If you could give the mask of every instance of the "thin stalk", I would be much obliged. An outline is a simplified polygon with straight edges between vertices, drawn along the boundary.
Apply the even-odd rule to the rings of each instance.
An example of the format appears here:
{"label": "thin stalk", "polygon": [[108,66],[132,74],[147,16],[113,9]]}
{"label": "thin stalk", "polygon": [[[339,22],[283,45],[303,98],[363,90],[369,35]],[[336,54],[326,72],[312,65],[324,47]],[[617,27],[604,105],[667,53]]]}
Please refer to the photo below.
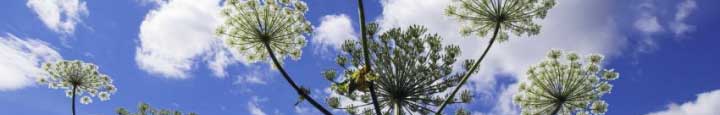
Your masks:
{"label": "thin stalk", "polygon": [[[366,26],[364,10],[364,6],[362,0],[357,0],[358,4],[358,9],[360,21],[361,33],[363,49],[364,58],[365,62],[365,68],[369,70],[366,74],[371,72],[372,71],[369,53],[368,40],[367,30]],[[380,109],[379,104],[377,100],[377,96],[375,92],[375,86],[374,81],[370,81],[369,85],[370,85],[369,89],[370,89],[371,98],[376,115],[382,115],[382,113]]]}
{"label": "thin stalk", "polygon": [[76,97],[76,92],[77,88],[76,87],[78,86],[73,86],[72,93],[72,103],[71,101],[72,105],[72,115],[76,115],[75,101]]}
{"label": "thin stalk", "polygon": [[316,101],[301,90],[300,87],[298,87],[289,75],[284,69],[277,59],[275,55],[268,42],[264,42],[265,49],[267,50],[275,66],[281,73],[287,82],[291,85],[293,89],[297,91],[298,95],[299,94],[309,102],[317,109],[326,115],[332,115],[332,114]]}
{"label": "thin stalk", "polygon": [[557,115],[558,111],[559,113],[560,108],[562,108],[562,104],[559,104],[558,107],[557,107],[553,110],[552,114],[549,115]]}
{"label": "thin stalk", "polygon": [[470,69],[463,77],[460,83],[453,91],[449,97],[442,103],[440,107],[436,113],[436,115],[440,115],[443,113],[442,112],[447,105],[448,103],[452,102],[453,99],[454,101],[454,97],[456,94],[460,89],[467,81],[468,79],[478,67],[487,54],[490,49],[496,40],[500,27],[500,23],[496,23],[495,30],[494,30],[492,38],[490,40],[488,45],[485,49],[483,53],[480,58],[476,61]]}
{"label": "thin stalk", "polygon": [[394,109],[395,107],[394,111],[394,115],[401,115],[402,113],[402,107],[399,102],[398,102],[393,105],[395,106]]}

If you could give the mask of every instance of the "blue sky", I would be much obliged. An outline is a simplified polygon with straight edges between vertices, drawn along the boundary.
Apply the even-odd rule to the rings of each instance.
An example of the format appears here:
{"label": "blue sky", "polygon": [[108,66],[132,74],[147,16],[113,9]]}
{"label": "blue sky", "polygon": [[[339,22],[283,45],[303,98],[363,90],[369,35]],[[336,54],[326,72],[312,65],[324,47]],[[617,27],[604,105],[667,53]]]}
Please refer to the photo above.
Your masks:
{"label": "blue sky", "polygon": [[[216,13],[221,6],[220,0],[121,0],[99,1],[73,0],[9,0],[0,2],[0,72],[0,114],[15,115],[70,115],[70,102],[62,90],[55,90],[31,82],[39,75],[38,65],[43,62],[61,59],[70,60],[81,60],[99,65],[100,71],[112,77],[119,90],[109,101],[101,102],[97,98],[93,104],[77,106],[80,115],[111,115],[117,107],[135,108],[138,102],[146,102],[155,107],[176,109],[208,115],[319,114],[308,104],[294,106],[297,96],[276,71],[270,69],[267,63],[250,63],[237,56],[237,52],[224,46],[211,34],[215,26],[220,23]],[[516,114],[519,109],[510,100],[519,80],[524,79],[522,72],[531,64],[538,62],[549,49],[556,48],[583,54],[596,53],[604,54],[607,58],[604,67],[613,68],[622,76],[614,82],[614,88],[611,94],[603,97],[610,105],[608,115],[619,115],[663,114],[672,115],[720,115],[720,72],[720,48],[715,44],[720,42],[716,37],[720,32],[720,8],[712,6],[720,1],[704,0],[558,0],[558,5],[550,11],[549,17],[538,22],[544,26],[540,35],[528,37],[516,37],[493,48],[478,75],[473,76],[467,88],[475,92],[476,98],[471,104],[453,105],[451,109],[461,106],[469,109],[478,114]],[[298,84],[312,88],[314,98],[321,100],[330,95],[324,91],[330,84],[319,75],[324,68],[336,67],[333,60],[339,41],[347,39],[355,39],[358,32],[356,2],[348,0],[306,0],[310,10],[306,16],[315,28],[315,32],[307,37],[308,43],[300,60],[286,60],[285,67]],[[382,28],[399,27],[415,24],[424,25],[445,38],[444,44],[456,44],[461,46],[463,59],[475,58],[485,44],[485,39],[459,36],[457,30],[460,24],[456,21],[442,15],[442,9],[448,4],[448,0],[427,0],[423,1],[403,0],[367,0],[366,5],[368,20],[380,23]]]}

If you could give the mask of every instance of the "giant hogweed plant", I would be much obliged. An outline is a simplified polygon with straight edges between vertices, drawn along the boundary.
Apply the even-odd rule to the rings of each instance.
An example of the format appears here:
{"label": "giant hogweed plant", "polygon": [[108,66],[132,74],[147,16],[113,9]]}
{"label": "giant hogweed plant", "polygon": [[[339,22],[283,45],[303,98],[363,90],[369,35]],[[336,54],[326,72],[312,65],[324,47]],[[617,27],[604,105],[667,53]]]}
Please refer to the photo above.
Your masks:
{"label": "giant hogweed plant", "polygon": [[611,69],[604,69],[600,66],[603,57],[599,55],[591,55],[582,61],[576,53],[569,53],[565,55],[560,51],[554,50],[548,53],[548,58],[540,63],[529,68],[527,72],[527,80],[520,83],[518,94],[515,95],[514,100],[516,104],[520,105],[523,115],[587,115],[591,114],[596,115],[603,115],[607,110],[608,104],[600,98],[610,92],[613,86],[608,82],[619,78],[619,74]]}
{"label": "giant hogweed plant", "polygon": [[[331,107],[345,110],[350,114],[373,114],[372,109],[368,106],[372,105],[370,91],[370,82],[374,82],[377,95],[377,103],[383,113],[387,114],[392,113],[398,115],[409,113],[420,113],[424,114],[435,113],[433,109],[440,105],[446,95],[441,95],[450,88],[457,85],[461,77],[466,72],[453,72],[453,65],[457,62],[456,58],[460,53],[459,47],[454,45],[445,46],[441,44],[441,37],[436,34],[428,34],[425,27],[414,25],[406,29],[394,28],[387,31],[375,38],[367,40],[365,47],[359,45],[361,41],[351,40],[345,41],[342,47],[342,53],[336,57],[336,61],[340,68],[329,69],[323,72],[324,77],[332,83],[331,89],[341,97],[330,97],[326,100]],[[450,103],[465,103],[470,102],[472,98],[469,91],[465,91],[460,100],[454,100]],[[373,63],[371,72],[363,62],[365,56],[363,52],[364,48],[369,49],[369,60]],[[369,35],[374,35],[378,25],[370,24],[368,31]],[[465,61],[466,69],[472,61]],[[356,105],[347,103],[363,103]]]}
{"label": "giant hogweed plant", "polygon": [[65,90],[65,95],[71,99],[72,114],[76,115],[76,97],[81,96],[80,103],[84,104],[88,104],[92,103],[92,97],[97,97],[102,101],[106,101],[110,99],[110,95],[114,94],[118,90],[113,84],[112,79],[108,76],[99,72],[98,68],[96,65],[79,61],[61,61],[53,63],[46,63],[41,67],[48,73],[49,77],[39,77],[37,80],[38,83],[48,85],[48,88]]}
{"label": "giant hogweed plant", "polygon": [[533,22],[537,19],[544,19],[547,14],[548,10],[552,8],[555,4],[555,0],[456,0],[452,4],[445,9],[445,14],[459,20],[463,25],[460,33],[464,36],[468,36],[472,34],[482,37],[489,35],[491,35],[489,42],[482,54],[472,66],[468,72],[461,80],[459,86],[455,88],[448,98],[438,109],[438,114],[441,114],[448,103],[451,102],[454,97],[468,79],[476,70],[488,53],[495,41],[503,42],[509,40],[509,33],[519,36],[523,35],[530,36],[539,34],[541,27],[540,25]]}
{"label": "giant hogweed plant", "polygon": [[305,20],[305,14],[308,10],[306,3],[298,0],[227,0],[221,13],[226,19],[223,24],[217,28],[216,33],[229,46],[236,49],[246,57],[249,61],[262,61],[270,59],[273,64],[281,73],[284,78],[298,94],[302,99],[306,100],[316,108],[325,114],[332,114],[315,100],[311,98],[307,92],[302,90],[289,75],[282,66],[282,62],[287,55],[295,59],[299,59],[301,53],[301,49],[307,43],[303,34],[310,32],[311,28],[309,21]]}

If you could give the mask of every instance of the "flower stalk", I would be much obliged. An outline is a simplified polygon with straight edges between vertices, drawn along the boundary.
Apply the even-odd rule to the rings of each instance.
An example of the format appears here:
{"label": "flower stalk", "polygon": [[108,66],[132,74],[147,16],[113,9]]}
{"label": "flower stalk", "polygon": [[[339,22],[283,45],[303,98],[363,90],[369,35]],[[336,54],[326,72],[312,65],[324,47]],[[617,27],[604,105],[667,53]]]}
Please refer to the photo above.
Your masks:
{"label": "flower stalk", "polygon": [[317,109],[324,114],[331,115],[331,113],[316,101],[309,96],[309,92],[306,92],[295,83],[282,65],[282,61],[288,56],[296,60],[301,56],[302,52],[301,48],[304,47],[306,42],[304,34],[313,30],[310,24],[305,18],[305,14],[308,10],[307,6],[304,1],[296,0],[227,0],[221,14],[227,18],[224,24],[217,28],[216,33],[226,43],[230,46],[237,49],[241,53],[250,61],[265,61],[269,58],[273,66],[279,70],[283,77],[298,94],[302,100],[306,100]]}
{"label": "flower stalk", "polygon": [[327,115],[332,115],[332,114],[316,101],[308,95],[308,93],[303,92],[303,91],[294,81],[285,70],[278,60],[277,59],[269,43],[264,43],[265,48],[269,53],[269,55],[273,62],[275,66],[281,73],[286,81],[290,84],[293,89],[297,91],[297,93],[303,97],[305,99],[312,105],[324,114]]}
{"label": "flower stalk", "polygon": [[[367,68],[369,72],[368,73],[372,71],[370,58],[369,54],[368,39],[368,34],[366,26],[365,18],[364,7],[362,0],[357,0],[359,16],[360,20],[361,33],[363,49],[363,53],[365,62],[365,68]],[[374,81],[369,81],[369,88],[372,102],[376,115],[382,115],[379,104],[377,100],[377,95],[375,91],[375,86]]]}

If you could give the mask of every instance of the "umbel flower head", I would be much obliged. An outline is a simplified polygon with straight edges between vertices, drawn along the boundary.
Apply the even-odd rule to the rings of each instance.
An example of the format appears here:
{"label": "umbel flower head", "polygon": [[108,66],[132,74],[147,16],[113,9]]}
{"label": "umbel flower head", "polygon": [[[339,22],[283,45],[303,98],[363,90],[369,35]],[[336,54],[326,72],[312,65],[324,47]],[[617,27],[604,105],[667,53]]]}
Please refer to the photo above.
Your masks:
{"label": "umbel flower head", "polygon": [[493,32],[498,28],[498,36],[497,40],[501,42],[508,40],[508,32],[513,32],[516,36],[525,35],[535,35],[539,33],[541,26],[533,22],[534,19],[543,19],[547,14],[548,10],[552,8],[555,4],[555,0],[457,0],[461,2],[452,4],[445,10],[445,14],[459,19],[466,23],[461,27],[461,34],[465,36],[472,34],[482,37]]}
{"label": "umbel flower head", "polygon": [[604,114],[607,110],[607,103],[601,99],[602,96],[611,92],[612,86],[609,82],[618,78],[618,73],[611,70],[601,69],[600,63],[603,57],[599,55],[591,55],[582,61],[576,53],[570,53],[564,56],[561,51],[553,50],[548,53],[548,59],[535,66],[529,68],[527,72],[527,79],[519,85],[519,93],[515,95],[514,102],[522,107],[522,114],[527,115],[549,115],[594,114]]}
{"label": "umbel flower head", "polygon": [[[436,34],[427,34],[425,27],[414,25],[406,29],[394,28],[385,32],[377,38],[368,40],[368,46],[372,64],[370,69],[365,68],[363,50],[360,41],[352,40],[345,41],[342,47],[342,52],[337,58],[337,63],[343,71],[341,75],[336,75],[340,72],[335,69],[329,69],[323,73],[324,77],[332,83],[331,90],[341,95],[334,97],[329,97],[327,101],[330,106],[337,109],[344,109],[351,114],[375,114],[371,111],[372,105],[369,89],[370,80],[374,82],[374,87],[381,110],[385,113],[434,113],[432,109],[439,105],[445,100],[440,94],[449,88],[457,85],[461,76],[464,72],[453,73],[453,65],[456,61],[456,57],[460,54],[459,47],[454,45],[444,46],[440,43],[441,37]],[[472,99],[469,91],[465,91],[460,99],[453,101],[453,103],[467,103]],[[372,23],[369,27],[370,35],[374,35],[377,25]],[[348,103],[364,103],[357,105],[345,105]],[[351,101],[341,101],[341,98],[353,100]]]}
{"label": "umbel flower head", "polygon": [[268,59],[268,51],[266,51],[266,45],[270,46],[282,61],[287,54],[294,59],[298,59],[301,54],[301,49],[306,43],[305,38],[302,34],[312,31],[309,21],[305,20],[304,15],[308,10],[305,2],[297,0],[227,0],[221,13],[226,19],[224,23],[216,29],[216,34],[219,36],[230,46],[245,54],[246,58],[250,61],[259,61]]}
{"label": "umbel flower head", "polygon": [[[66,96],[71,97],[74,95],[77,96],[82,96],[79,101],[83,104],[87,104],[92,103],[92,97],[96,97],[103,101],[109,100],[111,95],[115,93],[117,89],[113,84],[112,79],[108,76],[99,72],[97,66],[93,64],[89,63],[85,63],[80,61],[61,61],[54,63],[44,63],[43,68],[49,75],[49,77],[39,77],[37,81],[39,83],[48,85],[49,88],[56,89],[61,89],[65,90]],[[73,95],[73,88],[75,92]]]}

